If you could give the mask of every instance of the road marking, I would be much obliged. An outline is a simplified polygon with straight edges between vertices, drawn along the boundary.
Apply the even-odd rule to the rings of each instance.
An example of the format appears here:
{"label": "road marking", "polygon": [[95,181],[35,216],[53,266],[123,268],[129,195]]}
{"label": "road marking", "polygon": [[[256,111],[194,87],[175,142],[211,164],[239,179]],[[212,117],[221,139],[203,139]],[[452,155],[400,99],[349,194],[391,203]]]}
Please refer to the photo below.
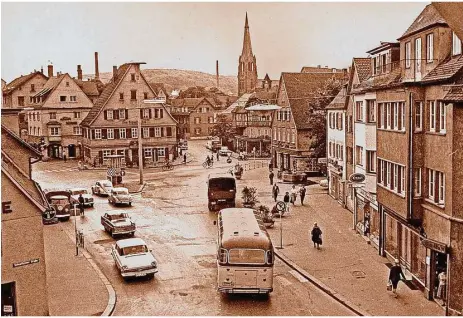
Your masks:
{"label": "road marking", "polygon": [[293,284],[287,279],[282,276],[276,276],[275,279],[279,281],[283,286],[289,286]]}
{"label": "road marking", "polygon": [[302,283],[310,282],[307,280],[309,279],[307,279],[300,274],[294,270],[291,270],[288,272]]}

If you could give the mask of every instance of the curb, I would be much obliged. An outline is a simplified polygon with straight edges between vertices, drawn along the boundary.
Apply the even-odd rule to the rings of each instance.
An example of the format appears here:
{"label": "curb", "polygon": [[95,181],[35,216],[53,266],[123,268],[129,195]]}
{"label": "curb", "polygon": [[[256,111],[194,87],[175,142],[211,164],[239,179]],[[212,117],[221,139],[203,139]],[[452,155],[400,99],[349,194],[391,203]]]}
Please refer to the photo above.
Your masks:
{"label": "curb", "polygon": [[340,303],[352,311],[356,314],[360,316],[372,316],[371,314],[355,305],[343,296],[338,293],[304,270],[295,263],[281,253],[277,250],[273,251],[277,257],[290,267],[295,270],[305,278],[309,280],[313,284],[333,298]]}
{"label": "curb", "polygon": [[131,192],[129,191],[130,194],[135,194],[140,193],[142,192],[144,188],[147,184],[145,181],[142,185],[140,185],[139,189],[136,191]]}
{"label": "curb", "polygon": [[[102,282],[105,286],[108,292],[108,302],[106,307],[101,316],[111,316],[115,308],[116,303],[117,299],[116,293],[112,285],[93,259],[91,255],[87,252],[86,248],[80,248],[80,250],[86,259],[90,264],[97,274]],[[63,230],[71,240],[72,242],[76,242],[74,240],[64,228],[60,225]]]}

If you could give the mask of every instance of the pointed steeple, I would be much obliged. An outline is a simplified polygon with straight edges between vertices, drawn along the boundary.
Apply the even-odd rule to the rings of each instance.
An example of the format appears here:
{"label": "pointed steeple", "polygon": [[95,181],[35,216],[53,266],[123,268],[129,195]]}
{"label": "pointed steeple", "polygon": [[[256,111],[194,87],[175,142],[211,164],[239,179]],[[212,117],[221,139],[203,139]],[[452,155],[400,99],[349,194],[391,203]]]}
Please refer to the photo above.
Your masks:
{"label": "pointed steeple", "polygon": [[250,33],[249,28],[247,12],[246,13],[245,24],[244,33],[243,44],[242,55],[248,55],[252,56],[252,49]]}

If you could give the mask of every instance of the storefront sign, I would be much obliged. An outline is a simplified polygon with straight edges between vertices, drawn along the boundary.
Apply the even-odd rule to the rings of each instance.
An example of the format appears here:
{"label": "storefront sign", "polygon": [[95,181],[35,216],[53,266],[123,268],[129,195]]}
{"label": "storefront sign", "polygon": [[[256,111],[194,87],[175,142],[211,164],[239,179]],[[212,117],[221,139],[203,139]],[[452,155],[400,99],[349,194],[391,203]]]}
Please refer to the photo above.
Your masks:
{"label": "storefront sign", "polygon": [[3,312],[8,313],[13,313],[13,306],[11,305],[4,305],[3,308]]}
{"label": "storefront sign", "polygon": [[447,247],[445,244],[435,241],[428,239],[424,239],[423,238],[422,243],[426,248],[442,253],[446,254],[447,252]]}
{"label": "storefront sign", "polygon": [[357,193],[364,197],[365,201],[370,202],[376,204],[376,199],[374,195],[367,191],[362,188],[361,188],[357,190]]}
{"label": "storefront sign", "polygon": [[351,175],[350,175],[349,179],[351,182],[358,183],[365,181],[365,175],[359,173],[355,173]]}
{"label": "storefront sign", "polygon": [[17,263],[13,263],[13,268],[27,265],[34,264],[39,262],[39,259],[32,259],[30,260]]}

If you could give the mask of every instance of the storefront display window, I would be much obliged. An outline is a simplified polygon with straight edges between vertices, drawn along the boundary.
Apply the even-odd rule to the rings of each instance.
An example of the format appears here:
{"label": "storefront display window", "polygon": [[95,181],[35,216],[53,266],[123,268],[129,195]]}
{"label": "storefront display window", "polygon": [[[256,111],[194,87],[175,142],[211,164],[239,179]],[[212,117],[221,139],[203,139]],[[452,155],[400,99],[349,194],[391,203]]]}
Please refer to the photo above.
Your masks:
{"label": "storefront display window", "polygon": [[426,276],[426,247],[422,245],[420,239],[419,235],[413,233],[411,238],[412,240],[412,251],[414,252],[412,258],[412,262],[411,271],[414,276],[423,284],[424,284]]}
{"label": "storefront display window", "polygon": [[386,231],[385,244],[385,251],[393,257],[397,257],[398,253],[398,248],[397,227],[398,225],[396,220],[395,220],[388,215],[386,213],[386,218],[385,216],[386,222]]}

